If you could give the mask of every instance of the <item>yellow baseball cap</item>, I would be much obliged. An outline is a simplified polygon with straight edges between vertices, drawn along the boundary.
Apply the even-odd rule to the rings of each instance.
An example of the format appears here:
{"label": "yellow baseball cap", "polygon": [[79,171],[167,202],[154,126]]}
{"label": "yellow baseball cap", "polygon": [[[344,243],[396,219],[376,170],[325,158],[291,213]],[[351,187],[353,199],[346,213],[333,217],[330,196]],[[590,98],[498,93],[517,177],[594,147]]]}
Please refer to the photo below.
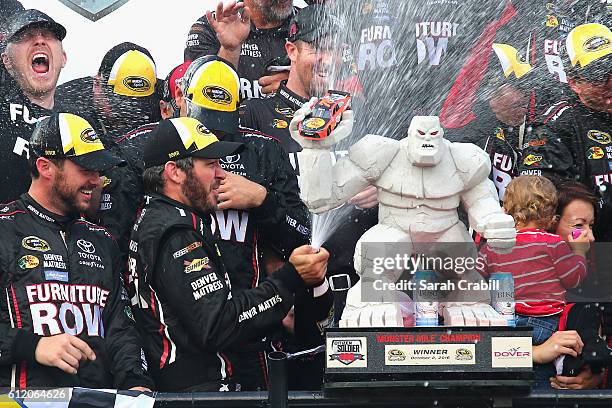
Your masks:
{"label": "yellow baseball cap", "polygon": [[492,47],[503,69],[504,75],[507,79],[513,72],[518,80],[519,79],[534,69],[528,62],[521,61],[518,55],[518,51],[513,47],[507,44],[497,43],[493,43]]}
{"label": "yellow baseball cap", "polygon": [[221,130],[232,134],[237,131],[239,119],[238,114],[240,80],[237,73],[231,64],[217,56],[204,56],[193,61],[183,77],[182,84],[183,93],[192,105],[189,110],[188,116],[197,118],[208,128],[214,131]]}
{"label": "yellow baseball cap", "polygon": [[582,69],[590,64],[612,54],[612,31],[606,25],[595,23],[589,23],[577,26],[569,33],[566,39],[566,49],[572,66],[579,64]]}
{"label": "yellow baseball cap", "polygon": [[50,116],[43,118],[38,122],[30,140],[30,147],[38,156],[54,159],[69,159],[84,169],[102,172],[116,166],[125,164],[125,162],[112,154],[106,149],[93,128],[88,121],[81,117],[70,113],[54,113]]}
{"label": "yellow baseball cap", "polygon": [[154,93],[157,79],[156,74],[156,67],[154,61],[147,55],[141,51],[132,49],[125,52],[116,59],[110,71],[107,84],[113,87],[113,93],[120,95],[134,97],[140,97],[149,96]]}

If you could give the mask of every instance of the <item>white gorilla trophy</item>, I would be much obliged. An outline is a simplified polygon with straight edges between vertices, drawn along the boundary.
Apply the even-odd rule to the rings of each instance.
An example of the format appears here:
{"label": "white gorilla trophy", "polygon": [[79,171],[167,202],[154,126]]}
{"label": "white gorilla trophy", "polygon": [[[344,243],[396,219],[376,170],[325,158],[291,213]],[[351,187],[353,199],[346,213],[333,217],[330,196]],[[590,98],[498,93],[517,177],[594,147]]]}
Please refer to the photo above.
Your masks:
{"label": "white gorilla trophy", "polygon": [[[298,125],[311,111],[317,99],[313,98],[296,112],[290,126],[291,135],[304,149],[299,154],[301,174],[300,186],[302,199],[312,212],[319,213],[338,207],[351,197],[371,185],[377,187],[379,206],[379,223],[364,233],[356,245],[354,260],[355,269],[363,279],[362,260],[373,259],[374,254],[364,252],[370,247],[361,243],[406,243],[414,248],[417,243],[472,243],[468,231],[458,217],[457,208],[461,202],[468,214],[470,226],[483,236],[491,247],[509,251],[515,244],[514,219],[501,210],[494,184],[489,180],[490,160],[486,153],[473,144],[451,142],[443,138],[444,131],[435,115],[413,117],[405,139],[396,140],[377,135],[366,135],[349,149],[349,154],[332,165],[330,150],[333,145],[351,134],[353,125],[353,110],[345,111],[339,124],[327,138],[318,141],[306,139],[299,135]],[[390,296],[390,291],[383,291],[375,301],[362,302],[361,281],[349,290],[345,309],[340,323],[340,327],[356,327],[403,326],[400,303],[402,291]],[[391,282],[396,281],[404,270],[387,270],[382,278]]]}

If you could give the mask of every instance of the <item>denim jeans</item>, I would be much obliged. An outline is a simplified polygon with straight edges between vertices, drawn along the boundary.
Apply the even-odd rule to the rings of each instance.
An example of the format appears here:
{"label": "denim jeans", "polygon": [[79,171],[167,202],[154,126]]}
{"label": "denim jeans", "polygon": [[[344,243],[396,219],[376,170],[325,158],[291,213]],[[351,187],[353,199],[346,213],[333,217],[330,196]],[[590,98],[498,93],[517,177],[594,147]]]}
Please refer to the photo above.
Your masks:
{"label": "denim jeans", "polygon": [[[532,344],[535,346],[543,343],[552,336],[553,333],[558,330],[559,320],[559,315],[542,317],[534,317],[518,315],[516,317],[516,327],[532,327],[533,331]],[[545,364],[534,364],[535,379],[536,381],[534,388],[550,388],[550,383],[549,378],[556,376],[556,370],[553,363],[547,363]]]}

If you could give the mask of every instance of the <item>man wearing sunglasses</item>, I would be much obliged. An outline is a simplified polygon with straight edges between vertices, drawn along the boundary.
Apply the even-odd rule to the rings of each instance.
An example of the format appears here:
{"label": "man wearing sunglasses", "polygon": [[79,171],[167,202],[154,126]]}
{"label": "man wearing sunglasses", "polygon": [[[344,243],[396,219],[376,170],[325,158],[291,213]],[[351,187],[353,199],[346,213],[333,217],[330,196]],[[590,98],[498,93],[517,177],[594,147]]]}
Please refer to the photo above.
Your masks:
{"label": "man wearing sunglasses", "polygon": [[[610,28],[601,24],[588,23],[577,26],[569,34],[566,40],[568,84],[574,94],[567,100],[556,103],[546,111],[539,126],[526,138],[520,170],[521,174],[532,174],[577,179],[586,185],[597,189],[603,196],[605,208],[611,204],[612,192],[612,35]],[[608,241],[612,236],[612,225],[604,220],[606,211],[602,211],[596,230],[597,241]]]}

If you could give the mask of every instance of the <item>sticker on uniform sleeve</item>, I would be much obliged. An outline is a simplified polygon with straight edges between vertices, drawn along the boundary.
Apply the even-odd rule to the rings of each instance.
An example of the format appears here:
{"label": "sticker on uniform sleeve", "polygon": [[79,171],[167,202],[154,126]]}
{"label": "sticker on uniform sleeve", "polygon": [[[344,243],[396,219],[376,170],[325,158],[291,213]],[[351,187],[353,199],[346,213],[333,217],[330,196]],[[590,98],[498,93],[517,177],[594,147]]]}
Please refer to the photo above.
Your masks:
{"label": "sticker on uniform sleeve", "polygon": [[68,282],[69,278],[68,277],[68,272],[66,271],[50,270],[44,270],[45,280],[49,281],[53,281]]}
{"label": "sticker on uniform sleeve", "polygon": [[187,246],[173,253],[173,258],[176,259],[191,252],[196,249],[200,247],[202,247],[202,242],[197,241],[199,242],[194,242]]}
{"label": "sticker on uniform sleeve", "polygon": [[345,337],[340,338],[327,338],[327,348],[326,348],[328,356],[327,363],[327,368],[367,368],[367,337],[361,337],[353,338]]}
{"label": "sticker on uniform sleeve", "polygon": [[600,144],[605,145],[612,143],[612,139],[610,135],[608,133],[597,130],[591,130],[586,134],[589,139],[594,141]]}
{"label": "sticker on uniform sleeve", "polygon": [[22,247],[32,250],[42,252],[46,252],[50,250],[50,247],[47,241],[35,236],[28,236],[22,239]]}
{"label": "sticker on uniform sleeve", "polygon": [[209,260],[208,256],[203,258],[197,258],[191,261],[184,261],[185,268],[184,271],[187,274],[194,272],[200,271],[203,269],[210,269],[211,267],[209,264]]}
{"label": "sticker on uniform sleeve", "polygon": [[598,160],[604,157],[604,152],[602,148],[595,146],[592,147],[588,149],[587,155],[588,159],[593,160]]}
{"label": "sticker on uniform sleeve", "polygon": [[522,367],[529,368],[533,366],[532,357],[532,341],[531,337],[494,337],[491,339],[492,365],[493,368],[504,368],[509,367],[518,368]]}

